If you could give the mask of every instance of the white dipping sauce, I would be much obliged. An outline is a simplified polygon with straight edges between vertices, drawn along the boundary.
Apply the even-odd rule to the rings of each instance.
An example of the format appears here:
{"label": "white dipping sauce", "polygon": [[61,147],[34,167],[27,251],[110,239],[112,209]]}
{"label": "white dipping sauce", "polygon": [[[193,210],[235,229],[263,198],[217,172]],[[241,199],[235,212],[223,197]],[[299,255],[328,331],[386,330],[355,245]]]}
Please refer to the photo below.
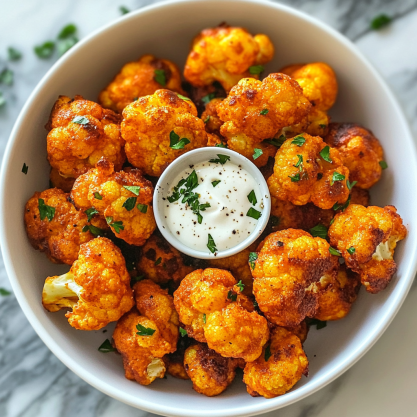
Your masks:
{"label": "white dipping sauce", "polygon": [[[193,249],[204,252],[209,251],[208,242],[210,233],[215,245],[215,252],[222,251],[234,247],[247,238],[255,229],[258,220],[247,215],[248,211],[252,208],[251,212],[257,215],[253,210],[262,213],[264,196],[260,194],[259,187],[253,177],[243,168],[227,160],[225,164],[206,162],[199,163],[185,170],[166,185],[164,196],[164,215],[168,226],[172,234],[185,245]],[[191,191],[198,194],[199,205],[209,203],[211,206],[200,212],[202,217],[201,224],[198,223],[198,217],[188,203],[182,203],[183,195],[177,201],[169,203],[168,198],[172,196],[178,183],[191,175],[195,169],[198,180],[198,186]],[[254,204],[250,202],[248,196],[253,191],[258,201]],[[220,181],[217,185],[213,186],[214,181]],[[183,185],[179,190],[186,187]]]}

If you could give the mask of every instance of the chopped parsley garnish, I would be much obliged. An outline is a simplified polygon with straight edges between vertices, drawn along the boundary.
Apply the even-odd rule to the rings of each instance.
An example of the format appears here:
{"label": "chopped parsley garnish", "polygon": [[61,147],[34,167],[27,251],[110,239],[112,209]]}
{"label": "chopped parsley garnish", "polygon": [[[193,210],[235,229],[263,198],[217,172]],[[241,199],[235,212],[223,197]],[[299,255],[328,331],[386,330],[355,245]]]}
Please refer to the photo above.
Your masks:
{"label": "chopped parsley garnish", "polygon": [[206,314],[203,314],[203,321],[205,325],[206,323]]}
{"label": "chopped parsley garnish", "polygon": [[227,295],[227,298],[233,302],[235,302],[237,299],[237,294],[235,293],[231,290],[230,289]]}
{"label": "chopped parsley garnish", "polygon": [[253,189],[247,196],[247,197],[249,201],[252,205],[256,205],[257,201],[256,195]]}
{"label": "chopped parsley garnish", "polygon": [[258,303],[255,299],[253,302],[254,307],[257,308],[259,307]]}
{"label": "chopped parsley garnish", "polygon": [[333,217],[330,222],[330,227],[334,222],[335,218]]}
{"label": "chopped parsley garnish", "polygon": [[150,328],[148,328],[144,326],[139,323],[139,324],[136,325],[136,329],[139,331],[136,334],[140,336],[152,336],[155,332],[157,330]]}
{"label": "chopped parsley garnish", "polygon": [[3,96],[2,92],[0,92],[0,106],[1,108],[4,104],[5,106],[6,100]]}
{"label": "chopped parsley garnish", "polygon": [[351,198],[351,196],[350,194],[347,200],[344,204],[335,203],[333,207],[333,210],[336,211],[341,210],[343,211],[349,206]]}
{"label": "chopped parsley garnish", "polygon": [[22,169],[22,171],[20,171],[26,175],[28,172],[28,167],[24,162]]}
{"label": "chopped parsley garnish", "polygon": [[254,65],[249,67],[249,73],[253,75],[258,75],[264,71],[264,67],[261,65]]}
{"label": "chopped parsley garnish", "polygon": [[321,150],[320,155],[324,161],[331,163],[333,162],[331,158],[330,157],[330,147],[328,146],[326,146]]}
{"label": "chopped parsley garnish", "polygon": [[212,234],[208,234],[208,242],[207,246],[209,250],[213,253],[215,253],[217,250],[216,245],[212,236],[210,235]]}
{"label": "chopped parsley garnish", "polygon": [[323,239],[326,239],[328,230],[327,227],[321,224],[319,224],[314,227],[310,229],[310,234],[314,237],[319,237]]}
{"label": "chopped parsley garnish", "polygon": [[252,207],[251,207],[246,214],[246,216],[250,217],[256,220],[258,220],[262,215],[262,213]]}
{"label": "chopped parsley garnish", "polygon": [[73,24],[68,24],[68,25],[64,27],[58,35],[58,44],[57,44],[59,56],[61,56],[66,52],[78,42],[78,38],[76,37],[77,27]]}
{"label": "chopped parsley garnish", "polygon": [[141,212],[145,214],[146,214],[148,209],[148,205],[138,203],[140,204],[137,205],[137,209]]}
{"label": "chopped parsley garnish", "polygon": [[68,24],[62,29],[58,35],[58,39],[65,39],[75,34],[77,30],[77,27],[73,24]]}
{"label": "chopped parsley garnish", "polygon": [[138,196],[141,188],[140,186],[123,186],[125,189],[131,192],[137,196]]}
{"label": "chopped parsley garnish", "polygon": [[214,180],[216,181],[212,181],[211,183],[213,187],[215,187],[222,181],[220,180]]}
{"label": "chopped parsley garnish", "polygon": [[118,349],[114,348],[109,339],[106,339],[100,346],[97,350],[103,353],[106,353],[118,351],[116,350]]}
{"label": "chopped parsley garnish", "polygon": [[87,216],[88,221],[89,223],[94,215],[100,213],[93,207],[90,208],[86,210],[85,209],[85,213]]}
{"label": "chopped parsley garnish", "polygon": [[218,158],[219,159],[210,159],[209,162],[214,163],[221,163],[219,164],[224,165],[226,162],[230,160],[230,156],[219,154],[217,154]]}
{"label": "chopped parsley garnish", "polygon": [[380,161],[379,164],[383,170],[387,169],[388,167],[388,165],[386,161]]}
{"label": "chopped parsley garnish", "polygon": [[269,343],[266,347],[264,357],[265,361],[267,362],[272,355],[271,352],[271,347]]}
{"label": "chopped parsley garnish", "polygon": [[3,288],[0,288],[0,295],[3,296],[7,296],[11,295],[11,292]]}
{"label": "chopped parsley garnish", "polygon": [[329,250],[330,254],[340,257],[341,255],[340,251],[337,251],[339,250],[332,248],[334,247],[329,247]]}
{"label": "chopped parsley garnish", "polygon": [[380,14],[373,19],[370,24],[370,28],[374,30],[378,30],[388,25],[392,20],[393,19],[385,14]]}
{"label": "chopped parsley garnish", "polygon": [[160,256],[154,263],[155,266],[159,265],[161,263],[162,259]]}
{"label": "chopped parsley garnish", "polygon": [[16,49],[12,47],[8,47],[8,59],[11,61],[16,61],[21,59],[22,57],[22,53]]}
{"label": "chopped parsley garnish", "polygon": [[322,129],[324,129],[328,126],[325,124],[319,124],[319,127]]}
{"label": "chopped parsley garnish", "polygon": [[334,171],[333,174],[332,179],[330,183],[331,186],[333,186],[335,181],[342,181],[346,178],[345,177],[344,175],[339,173],[336,171]]}
{"label": "chopped parsley garnish", "polygon": [[228,148],[227,145],[222,142],[217,144],[216,143],[215,147],[226,148]]}
{"label": "chopped parsley garnish", "polygon": [[295,174],[291,176],[288,177],[291,179],[291,182],[296,182],[300,181],[300,173],[296,173],[298,174]]}
{"label": "chopped parsley garnish", "polygon": [[91,225],[85,225],[82,230],[84,233],[89,231],[96,237],[104,234],[104,231],[101,229],[95,226],[90,224]]}
{"label": "chopped parsley garnish", "polygon": [[270,109],[263,109],[260,113],[260,115],[264,115],[268,114],[269,110]]}
{"label": "chopped parsley garnish", "polygon": [[253,159],[255,160],[260,157],[263,153],[263,151],[261,149],[257,148],[254,149]]}
{"label": "chopped parsley garnish", "polygon": [[294,167],[299,168],[300,171],[302,171],[303,157],[302,155],[297,155],[298,159],[297,163],[294,166]]}
{"label": "chopped parsley garnish", "polygon": [[249,257],[249,264],[252,270],[254,270],[256,265],[255,262],[257,260],[258,256],[259,255],[255,252],[250,252]]}
{"label": "chopped parsley garnish", "polygon": [[279,138],[267,139],[263,141],[278,148],[280,148],[282,145],[286,140],[286,139],[285,135],[280,135]]}
{"label": "chopped parsley garnish", "polygon": [[239,281],[236,285],[242,293],[243,289],[244,291],[245,283],[244,285],[240,279]]}
{"label": "chopped parsley garnish", "polygon": [[128,198],[127,198],[125,202],[124,202],[122,207],[126,208],[127,211],[131,211],[135,207],[137,199],[137,197],[130,197]]}
{"label": "chopped parsley garnish", "polygon": [[180,330],[181,337],[187,336],[188,335],[186,330],[181,327],[179,327],[179,332]]}
{"label": "chopped parsley garnish", "polygon": [[213,92],[208,94],[207,95],[202,97],[201,100],[205,105],[209,103],[209,102],[215,98],[216,94],[216,93]]}
{"label": "chopped parsley garnish", "polygon": [[97,190],[94,194],[94,198],[97,200],[103,200],[103,198]]}
{"label": "chopped parsley garnish", "polygon": [[12,71],[9,69],[5,68],[0,74],[0,83],[2,83],[8,86],[11,86],[13,83],[13,71]]}
{"label": "chopped parsley garnish", "polygon": [[89,123],[89,119],[84,116],[75,116],[72,120],[72,122],[77,124],[84,125],[85,125]]}
{"label": "chopped parsley garnish", "polygon": [[128,8],[124,6],[120,6],[119,9],[120,13],[123,15],[127,14],[130,12],[130,8],[129,10]]}
{"label": "chopped parsley garnish", "polygon": [[313,326],[315,325],[317,330],[319,330],[326,327],[327,326],[327,322],[326,321],[322,321],[317,319],[310,319],[308,322],[309,326]]}
{"label": "chopped parsley garnish", "polygon": [[46,59],[51,57],[54,51],[55,47],[55,43],[52,41],[47,41],[41,45],[37,46],[34,47],[34,51],[38,57],[42,59]]}
{"label": "chopped parsley garnish", "polygon": [[177,93],[177,96],[181,99],[187,101],[191,101],[191,99],[182,95]]}
{"label": "chopped parsley garnish", "polygon": [[132,277],[130,283],[131,287],[132,286],[136,283],[146,278],[145,277],[144,275],[137,275],[139,276]]}
{"label": "chopped parsley garnish", "polygon": [[204,123],[208,123],[210,119],[210,115],[208,115],[204,121]]}
{"label": "chopped parsley garnish", "polygon": [[353,190],[352,189],[357,183],[357,181],[353,181],[351,184],[349,180],[348,179],[346,183],[349,190]]}
{"label": "chopped parsley garnish", "polygon": [[121,230],[124,230],[124,226],[122,221],[117,221],[113,222],[113,218],[109,216],[106,217],[106,222],[111,226],[109,227],[113,227],[116,233],[120,233]]}
{"label": "chopped parsley garnish", "polygon": [[177,150],[182,149],[188,144],[190,143],[190,140],[186,138],[184,138],[180,139],[179,135],[178,135],[173,131],[171,131],[170,134],[170,147]]}
{"label": "chopped parsley garnish", "polygon": [[48,218],[49,223],[54,218],[55,212],[55,208],[50,206],[46,205],[43,199],[38,199],[38,206],[41,220],[43,220],[46,218]]}
{"label": "chopped parsley garnish", "polygon": [[165,71],[162,69],[155,69],[154,72],[154,80],[158,83],[163,86],[166,86],[166,78]]}
{"label": "chopped parsley garnish", "polygon": [[306,141],[304,137],[302,136],[298,136],[296,137],[292,140],[291,144],[294,144],[301,147]]}
{"label": "chopped parsley garnish", "polygon": [[351,246],[351,247],[347,249],[347,252],[351,255],[353,255],[354,254],[356,250],[355,247]]}

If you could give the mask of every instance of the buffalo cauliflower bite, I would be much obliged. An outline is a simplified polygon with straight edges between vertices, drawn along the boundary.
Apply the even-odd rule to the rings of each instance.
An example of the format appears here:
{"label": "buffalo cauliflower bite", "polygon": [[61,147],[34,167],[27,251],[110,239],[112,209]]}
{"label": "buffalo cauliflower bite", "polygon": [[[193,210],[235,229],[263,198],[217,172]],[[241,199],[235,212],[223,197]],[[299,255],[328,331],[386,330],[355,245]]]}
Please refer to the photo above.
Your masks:
{"label": "buffalo cauliflower bite", "polygon": [[[71,201],[69,195],[56,188],[46,190],[41,193],[37,192],[30,198],[25,207],[24,219],[26,231],[30,242],[35,249],[45,252],[49,259],[55,263],[64,263],[70,265],[77,259],[81,244],[88,242],[94,238],[88,227],[88,222],[87,215],[82,211],[78,211]],[[48,217],[48,210],[52,216]]]}
{"label": "buffalo cauliflower bite", "polygon": [[160,176],[164,169],[174,160],[186,152],[205,146],[207,142],[207,135],[203,121],[197,117],[197,111],[195,105],[188,99],[182,99],[174,92],[167,90],[158,90],[152,95],[145,96],[130,104],[123,111],[123,121],[121,125],[122,135],[126,142],[125,150],[130,163],[136,167],[141,169],[147,174],[153,176]]}
{"label": "buffalo cauliflower bite", "polygon": [[[295,335],[299,338],[303,345],[306,340],[308,335],[309,329],[309,327],[306,320],[304,320],[296,326],[292,327],[285,327],[285,329],[289,331]],[[277,327],[274,324],[273,328]]]}
{"label": "buffalo cauliflower bite", "polygon": [[186,336],[184,337],[180,337],[177,344],[177,350],[174,352],[164,356],[164,361],[166,369],[168,374],[176,378],[186,380],[190,379],[185,369],[184,364],[184,357],[186,349],[193,343],[196,342]]}
{"label": "buffalo cauliflower bite", "polygon": [[105,238],[97,238],[81,245],[78,257],[68,273],[60,276],[48,277],[45,282],[42,295],[43,306],[49,311],[54,312],[64,308],[69,308],[73,310],[66,314],[69,324],[73,327],[80,330],[98,330],[110,323],[117,320],[133,307],[134,303],[132,291],[130,287],[130,277],[120,250],[109,240]]}
{"label": "buffalo cauliflower bite", "polygon": [[327,146],[319,136],[314,137],[304,133],[292,139],[287,139],[278,150],[275,156],[274,174],[268,179],[268,185],[272,196],[280,200],[289,201],[296,205],[304,205],[310,202],[323,209],[330,209],[337,203],[341,204],[345,203],[349,196],[349,189],[346,183],[349,177],[349,170],[343,165],[338,151]]}
{"label": "buffalo cauliflower bite", "polygon": [[343,163],[349,170],[349,180],[357,182],[356,186],[363,189],[368,189],[378,182],[382,173],[382,169],[380,164],[383,160],[383,150],[377,138],[368,130],[358,125],[350,123],[331,123],[329,127],[329,131],[327,135],[324,139],[331,147],[338,149],[340,157]]}
{"label": "buffalo cauliflower bite", "polygon": [[323,321],[338,320],[344,318],[349,312],[353,303],[356,299],[360,288],[360,276],[354,272],[346,268],[344,264],[340,266],[337,276],[331,276],[327,286],[323,291],[319,293],[318,300],[318,308],[313,318]]}
{"label": "buffalo cauliflower bite", "polygon": [[236,359],[230,358],[225,358],[211,349],[206,344],[196,343],[187,348],[184,357],[184,366],[187,373],[193,384],[193,389],[199,393],[211,397],[221,394],[233,381],[236,374],[237,363]]}
{"label": "buffalo cauliflower bite", "polygon": [[296,80],[303,90],[304,95],[318,110],[327,111],[332,107],[336,99],[338,89],[338,85],[335,73],[331,67],[325,63],[319,62],[315,63],[291,65],[280,70],[280,72],[290,76],[295,80]]}
{"label": "buffalo cauliflower bite", "polygon": [[210,85],[217,80],[227,92],[243,78],[252,76],[258,78],[259,72],[250,71],[250,67],[264,64],[268,62],[273,58],[274,52],[274,47],[268,36],[261,34],[253,36],[244,28],[234,27],[230,27],[226,25],[222,25],[218,27],[206,29],[194,38],[185,66],[184,72],[184,76],[187,81],[194,86],[199,87]]}
{"label": "buffalo cauliflower bite", "polygon": [[[159,341],[160,336],[154,323],[139,314],[136,309],[132,309],[119,320],[114,331],[113,336],[114,344],[119,353],[121,354],[125,371],[125,377],[130,380],[134,380],[142,385],[149,385],[157,378],[164,378],[166,370],[163,359],[154,355],[152,351],[152,347],[145,343],[143,339],[147,338],[152,340]],[[140,336],[139,333],[138,325],[142,325],[151,330],[155,330],[154,335],[144,336]]]}
{"label": "buffalo cauliflower bite", "polygon": [[207,342],[208,346],[223,356],[227,357],[242,358],[247,361],[256,359],[260,354],[263,346],[269,338],[269,332],[266,320],[255,312],[252,304],[245,295],[240,294],[241,288],[229,272],[221,269],[208,268],[204,270],[197,270],[186,276],[182,281],[179,288],[174,292],[174,302],[180,318],[189,336],[201,342]]}
{"label": "buffalo cauliflower bite", "polygon": [[210,102],[206,104],[205,109],[201,115],[201,119],[204,121],[207,133],[215,134],[220,137],[220,129],[223,123],[220,119],[217,112],[217,105],[222,102],[223,99],[219,98],[213,98]]}
{"label": "buffalo cauliflower bite", "polygon": [[100,158],[104,157],[115,165],[116,170],[120,170],[126,158],[124,151],[124,142],[120,134],[120,117],[111,110],[103,109],[99,104],[83,99],[80,95],[72,99],[65,96],[60,96],[53,108],[46,127],[49,132],[47,138],[47,150],[49,163],[65,180],[67,177],[76,178],[94,166]]}
{"label": "buffalo cauliflower bite", "polygon": [[50,175],[49,180],[50,178],[50,183],[51,187],[58,188],[62,190],[68,194],[71,190],[75,181],[75,178],[69,177],[64,177],[60,175],[58,170],[51,168]]}
{"label": "buffalo cauliflower bite", "polygon": [[288,391],[301,379],[302,375],[308,375],[308,359],[304,352],[300,341],[298,337],[289,331],[281,327],[277,327],[271,331],[270,343],[264,347],[262,354],[256,361],[247,363],[244,369],[244,376],[243,380],[247,386],[248,393],[253,396],[262,396],[266,398],[273,398],[284,394]]}
{"label": "buffalo cauliflower bite", "polygon": [[140,97],[153,94],[159,89],[164,88],[183,94],[184,93],[181,87],[181,75],[177,66],[172,62],[168,60],[155,58],[153,55],[144,55],[138,61],[126,63],[110,84],[100,93],[99,102],[104,108],[109,108],[116,112],[122,112],[126,106]]}
{"label": "buffalo cauliflower bite", "polygon": [[360,205],[351,204],[346,210],[337,214],[328,232],[331,245],[340,251],[348,267],[360,275],[362,283],[370,293],[377,293],[386,288],[397,268],[396,264],[393,258],[394,252],[397,242],[405,238],[407,231],[394,206],[385,206],[384,208],[373,206],[366,208]]}
{"label": "buffalo cauliflower bite", "polygon": [[259,307],[269,321],[280,326],[289,327],[297,326],[302,320],[315,314],[318,304],[318,294],[321,289],[321,280],[327,276],[337,273],[338,258],[329,253],[330,246],[325,240],[318,237],[314,238],[308,233],[302,230],[288,229],[270,234],[258,247],[256,260],[251,262],[252,274],[254,278],[253,291]]}
{"label": "buffalo cauliflower bite", "polygon": [[97,164],[95,169],[91,169],[85,174],[79,177],[74,184],[71,196],[76,206],[83,210],[94,208],[100,215],[104,216],[112,231],[120,238],[130,244],[139,246],[143,245],[155,230],[156,225],[151,204],[152,200],[153,188],[151,182],[145,179],[139,170],[128,168],[124,171],[114,172],[114,166],[105,159],[101,159]]}
{"label": "buffalo cauliflower bite", "polygon": [[147,241],[142,248],[142,254],[136,265],[136,268],[139,274],[141,274],[159,284],[165,284],[171,281],[177,286],[186,275],[192,272],[195,268],[185,265],[180,252],[169,244],[164,238],[154,233]]}

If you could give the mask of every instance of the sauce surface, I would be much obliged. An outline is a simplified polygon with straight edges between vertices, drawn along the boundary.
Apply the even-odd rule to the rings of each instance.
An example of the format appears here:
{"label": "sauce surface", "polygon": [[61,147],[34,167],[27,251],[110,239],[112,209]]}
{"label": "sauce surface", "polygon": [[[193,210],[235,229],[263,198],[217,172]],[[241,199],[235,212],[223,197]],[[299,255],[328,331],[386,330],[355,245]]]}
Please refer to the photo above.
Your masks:
{"label": "sauce surface", "polygon": [[164,202],[164,216],[172,234],[185,245],[199,251],[216,253],[234,247],[248,237],[254,230],[259,218],[262,214],[264,196],[260,194],[259,186],[251,175],[243,168],[227,160],[225,163],[203,162],[191,166],[176,177],[169,184],[165,184],[167,191],[163,198]]}

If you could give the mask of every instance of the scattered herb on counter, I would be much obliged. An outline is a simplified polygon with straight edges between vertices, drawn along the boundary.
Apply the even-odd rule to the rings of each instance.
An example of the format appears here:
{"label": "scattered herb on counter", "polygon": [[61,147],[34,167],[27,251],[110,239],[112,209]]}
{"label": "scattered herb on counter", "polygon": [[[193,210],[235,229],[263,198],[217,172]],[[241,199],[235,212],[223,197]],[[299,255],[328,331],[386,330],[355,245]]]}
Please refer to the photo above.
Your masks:
{"label": "scattered herb on counter", "polygon": [[42,59],[46,59],[51,57],[55,49],[55,42],[51,41],[47,41],[40,45],[34,47],[34,51],[38,57]]}
{"label": "scattered herb on counter", "polygon": [[0,295],[3,296],[8,296],[12,294],[11,292],[3,288],[0,288]]}
{"label": "scattered herb on counter", "polygon": [[10,86],[13,84],[13,80],[14,76],[13,71],[7,68],[5,68],[0,74],[0,83]]}
{"label": "scattered herb on counter", "polygon": [[6,101],[4,97],[3,96],[2,92],[0,92],[0,106],[1,108],[4,104],[5,106]]}
{"label": "scattered herb on counter", "polygon": [[22,169],[22,171],[20,171],[26,175],[27,175],[28,171],[28,167],[24,162]]}
{"label": "scattered herb on counter", "polygon": [[128,14],[130,12],[130,8],[129,10],[128,8],[124,6],[120,6],[119,8],[119,12],[120,11],[122,15]]}
{"label": "scattered herb on counter", "polygon": [[8,47],[8,60],[11,61],[16,61],[21,59],[22,57],[22,53],[16,49],[12,47]]}
{"label": "scattered herb on counter", "polygon": [[75,34],[77,30],[77,28],[73,23],[66,25],[60,32],[58,35],[58,39],[65,39]]}
{"label": "scattered herb on counter", "polygon": [[391,23],[392,19],[392,18],[385,14],[380,14],[373,19],[370,24],[370,28],[374,30],[378,30],[386,26]]}

